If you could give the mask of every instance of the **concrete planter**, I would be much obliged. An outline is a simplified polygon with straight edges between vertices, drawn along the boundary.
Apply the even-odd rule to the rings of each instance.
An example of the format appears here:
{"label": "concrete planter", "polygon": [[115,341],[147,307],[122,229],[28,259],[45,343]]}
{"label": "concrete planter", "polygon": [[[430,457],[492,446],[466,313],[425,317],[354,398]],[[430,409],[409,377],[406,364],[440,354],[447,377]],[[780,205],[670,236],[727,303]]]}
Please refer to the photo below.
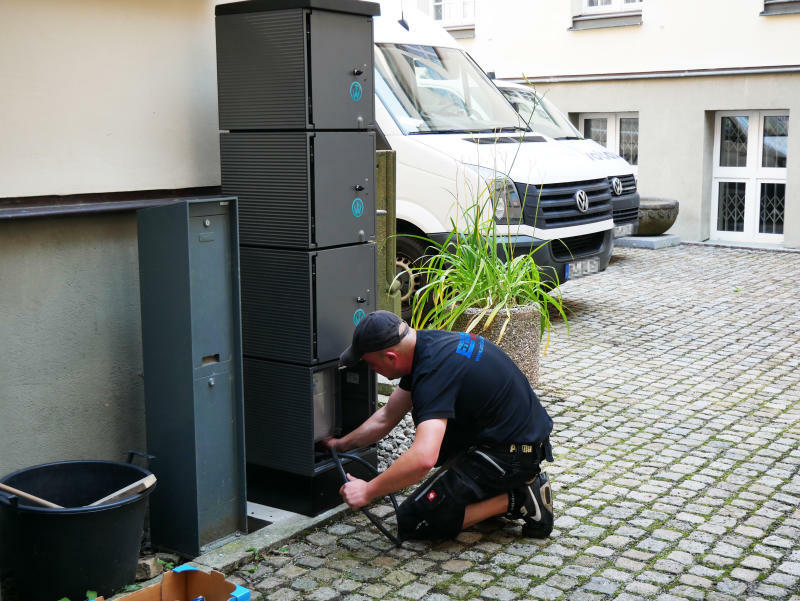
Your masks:
{"label": "concrete planter", "polygon": [[677,200],[660,198],[640,198],[638,231],[636,235],[641,236],[653,236],[663,234],[673,225],[677,218],[679,211],[679,204]]}
{"label": "concrete planter", "polygon": [[[532,387],[538,383],[539,368],[540,316],[539,308],[531,305],[511,308],[511,318],[502,339],[498,345],[513,360],[528,379]],[[488,330],[483,330],[481,325],[473,329],[473,333],[480,335],[496,344],[505,319],[505,312],[500,312]],[[453,331],[464,331],[469,323],[480,311],[479,309],[467,309],[456,321],[453,327]]]}

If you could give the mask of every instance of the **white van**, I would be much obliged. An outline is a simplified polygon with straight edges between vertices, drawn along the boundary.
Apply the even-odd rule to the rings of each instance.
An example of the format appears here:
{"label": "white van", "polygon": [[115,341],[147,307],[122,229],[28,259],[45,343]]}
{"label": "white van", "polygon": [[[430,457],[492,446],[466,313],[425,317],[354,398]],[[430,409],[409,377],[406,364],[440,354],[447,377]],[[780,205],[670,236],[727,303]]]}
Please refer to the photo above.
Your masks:
{"label": "white van", "polygon": [[584,138],[564,114],[550,101],[536,92],[531,86],[502,81],[494,80],[495,84],[533,131],[570,146],[593,160],[601,162],[611,183],[613,215],[615,227],[614,238],[636,234],[638,227],[638,212],[640,200],[637,190],[637,183],[633,167],[622,157],[609,151],[593,140]]}
{"label": "white van", "polygon": [[[420,234],[442,242],[450,231],[452,222],[463,224],[464,209],[477,200],[476,191],[489,185],[499,198],[494,209],[498,232],[514,243],[515,254],[525,253],[546,243],[534,254],[538,264],[560,282],[606,269],[613,247],[612,189],[603,164],[568,146],[532,132],[489,78],[443,29],[422,13],[408,8],[401,13],[401,1],[381,1],[381,16],[374,19],[375,51],[375,104],[379,148],[397,151],[396,205],[398,233]],[[415,238],[399,236],[397,240],[399,272],[424,253],[425,245]],[[407,278],[402,283],[406,305],[417,283]]]}

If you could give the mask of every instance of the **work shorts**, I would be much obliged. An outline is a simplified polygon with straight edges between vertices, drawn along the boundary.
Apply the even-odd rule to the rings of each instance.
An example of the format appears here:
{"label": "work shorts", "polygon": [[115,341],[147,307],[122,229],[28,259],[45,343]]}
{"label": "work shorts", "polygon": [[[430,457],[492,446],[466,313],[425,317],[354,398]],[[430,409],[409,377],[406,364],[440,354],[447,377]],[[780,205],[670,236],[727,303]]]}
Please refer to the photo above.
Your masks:
{"label": "work shorts", "polygon": [[398,536],[401,540],[453,538],[462,530],[466,506],[514,490],[539,475],[541,457],[535,454],[490,450],[477,447],[457,454],[417,487],[399,507],[397,512]]}

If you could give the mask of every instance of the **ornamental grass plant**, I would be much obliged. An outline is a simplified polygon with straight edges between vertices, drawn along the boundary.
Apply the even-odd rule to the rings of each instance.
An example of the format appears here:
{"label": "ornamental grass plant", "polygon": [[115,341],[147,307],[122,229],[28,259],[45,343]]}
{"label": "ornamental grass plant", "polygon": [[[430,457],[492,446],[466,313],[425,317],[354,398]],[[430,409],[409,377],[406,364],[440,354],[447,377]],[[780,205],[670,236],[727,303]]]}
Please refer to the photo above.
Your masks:
{"label": "ornamental grass plant", "polygon": [[527,252],[515,254],[515,246],[505,234],[498,234],[496,221],[493,217],[496,200],[488,186],[483,195],[463,210],[461,229],[451,218],[451,232],[441,244],[421,236],[413,236],[423,241],[429,248],[429,253],[413,268],[425,284],[415,293],[412,302],[412,327],[420,328],[452,329],[457,320],[469,309],[477,309],[477,314],[467,323],[466,332],[485,331],[498,319],[504,320],[496,343],[500,343],[512,319],[515,307],[532,307],[538,311],[540,326],[538,334],[541,341],[547,335],[544,345],[546,351],[551,329],[551,315],[560,315],[568,324],[557,279],[553,282],[554,275],[543,273],[536,264],[534,255],[547,241]]}
{"label": "ornamental grass plant", "polygon": [[[414,292],[411,302],[411,327],[450,330],[468,320],[465,331],[487,331],[498,319],[504,320],[495,343],[500,344],[517,308],[533,309],[539,316],[538,342],[544,341],[544,352],[548,346],[552,323],[551,317],[559,315],[569,328],[556,272],[544,273],[536,263],[535,254],[550,241],[520,253],[509,234],[515,225],[521,225],[528,194],[526,187],[516,224],[510,217],[509,199],[504,193],[504,188],[494,185],[499,174],[496,168],[489,175],[485,186],[469,190],[470,200],[455,218],[451,218],[451,229],[446,239],[440,243],[423,236],[408,234],[403,235],[421,240],[429,249],[411,270],[424,284]],[[520,139],[508,170],[516,160],[525,135],[533,131],[531,124],[535,111],[521,121]],[[499,233],[496,217],[499,213],[505,216],[508,232]],[[538,196],[534,214],[538,215]]]}

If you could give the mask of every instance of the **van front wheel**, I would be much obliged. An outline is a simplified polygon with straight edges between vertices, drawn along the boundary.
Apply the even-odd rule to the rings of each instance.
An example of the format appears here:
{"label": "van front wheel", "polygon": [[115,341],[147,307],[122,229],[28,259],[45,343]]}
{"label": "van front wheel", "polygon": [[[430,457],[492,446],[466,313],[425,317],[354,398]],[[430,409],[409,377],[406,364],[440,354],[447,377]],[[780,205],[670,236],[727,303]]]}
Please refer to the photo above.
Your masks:
{"label": "van front wheel", "polygon": [[425,253],[426,245],[420,240],[400,235],[396,239],[396,275],[400,283],[401,305],[402,317],[406,322],[410,322],[412,313],[412,304],[413,296],[424,284],[423,276],[419,273],[415,273],[412,268],[419,267],[421,260]]}

